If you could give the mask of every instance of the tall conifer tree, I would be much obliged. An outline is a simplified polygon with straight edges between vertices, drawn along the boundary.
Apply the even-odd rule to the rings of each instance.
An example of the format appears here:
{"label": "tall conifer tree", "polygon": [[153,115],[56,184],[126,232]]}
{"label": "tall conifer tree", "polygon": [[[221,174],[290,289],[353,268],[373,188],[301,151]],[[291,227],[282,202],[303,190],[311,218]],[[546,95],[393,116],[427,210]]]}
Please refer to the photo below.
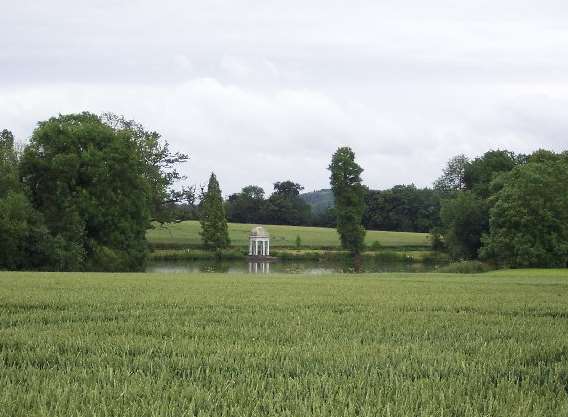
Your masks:
{"label": "tall conifer tree", "polygon": [[222,196],[218,181],[214,173],[212,173],[209,180],[207,191],[203,197],[201,209],[201,235],[204,246],[210,248],[217,250],[226,248],[230,245],[230,241],[228,233],[228,227],[224,209]]}

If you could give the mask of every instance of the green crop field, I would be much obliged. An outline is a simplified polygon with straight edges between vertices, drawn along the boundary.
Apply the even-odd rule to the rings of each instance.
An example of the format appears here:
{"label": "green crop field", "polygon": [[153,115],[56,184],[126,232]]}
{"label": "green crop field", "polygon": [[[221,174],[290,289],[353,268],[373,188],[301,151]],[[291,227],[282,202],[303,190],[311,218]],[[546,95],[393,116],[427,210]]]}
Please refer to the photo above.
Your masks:
{"label": "green crop field", "polygon": [[[300,236],[303,247],[323,247],[328,248],[339,247],[339,239],[335,229],[314,227],[269,225],[265,226],[271,235],[271,247],[290,247],[295,245],[296,237]],[[201,244],[199,232],[200,224],[196,221],[187,221],[181,223],[168,225],[167,227],[157,227],[149,231],[147,235],[149,241],[154,244],[163,245],[189,245],[193,246]],[[428,234],[423,233],[374,231],[367,231],[366,243],[370,245],[377,241],[383,246],[388,247],[419,246],[425,246],[429,245]],[[255,225],[243,224],[229,224],[229,230],[231,241],[234,246],[248,247],[248,239],[251,228]]]}
{"label": "green crop field", "polygon": [[480,275],[410,274],[307,276],[291,276],[117,274],[0,273],[0,416],[319,416],[532,416],[568,417],[568,274],[567,270],[503,271]]}

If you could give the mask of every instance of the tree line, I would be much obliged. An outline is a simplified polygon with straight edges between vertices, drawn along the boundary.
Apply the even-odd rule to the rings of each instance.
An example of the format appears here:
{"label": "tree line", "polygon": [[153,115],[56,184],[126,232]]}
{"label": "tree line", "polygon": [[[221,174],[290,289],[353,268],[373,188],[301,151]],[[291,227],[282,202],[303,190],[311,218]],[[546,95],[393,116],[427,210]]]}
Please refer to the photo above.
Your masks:
{"label": "tree line", "polygon": [[[336,228],[337,214],[332,190],[323,190],[302,195],[303,186],[290,180],[275,183],[273,193],[266,198],[264,188],[254,185],[246,186],[238,193],[230,194],[225,203],[225,210],[229,221],[235,223],[256,223],[288,225],[331,227]],[[386,190],[372,190],[363,185],[362,189],[365,203],[362,223],[365,229],[412,232],[428,232],[440,223],[439,215],[441,194],[432,188],[418,188],[412,185],[398,185]],[[325,201],[319,208],[320,199],[327,199],[330,193],[332,202]],[[192,215],[198,218],[197,211]]]}

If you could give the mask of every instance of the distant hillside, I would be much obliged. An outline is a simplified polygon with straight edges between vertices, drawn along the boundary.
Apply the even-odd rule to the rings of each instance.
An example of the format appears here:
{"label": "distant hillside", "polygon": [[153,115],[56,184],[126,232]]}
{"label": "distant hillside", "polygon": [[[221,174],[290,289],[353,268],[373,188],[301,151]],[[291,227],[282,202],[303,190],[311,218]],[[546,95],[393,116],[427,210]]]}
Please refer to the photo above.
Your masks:
{"label": "distant hillside", "polygon": [[332,191],[329,189],[324,189],[316,191],[301,194],[300,197],[310,205],[312,209],[312,214],[319,214],[325,212],[329,208],[334,206],[334,197]]}

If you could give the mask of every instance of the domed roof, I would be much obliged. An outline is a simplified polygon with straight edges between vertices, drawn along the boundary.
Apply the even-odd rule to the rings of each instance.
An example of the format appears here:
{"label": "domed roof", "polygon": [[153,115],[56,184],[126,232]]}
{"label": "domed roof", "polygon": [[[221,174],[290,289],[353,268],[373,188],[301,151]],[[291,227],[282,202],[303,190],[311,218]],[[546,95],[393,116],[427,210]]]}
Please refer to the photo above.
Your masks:
{"label": "domed roof", "polygon": [[259,237],[268,238],[269,236],[269,234],[265,228],[261,226],[255,226],[251,231],[250,236],[253,237]]}

